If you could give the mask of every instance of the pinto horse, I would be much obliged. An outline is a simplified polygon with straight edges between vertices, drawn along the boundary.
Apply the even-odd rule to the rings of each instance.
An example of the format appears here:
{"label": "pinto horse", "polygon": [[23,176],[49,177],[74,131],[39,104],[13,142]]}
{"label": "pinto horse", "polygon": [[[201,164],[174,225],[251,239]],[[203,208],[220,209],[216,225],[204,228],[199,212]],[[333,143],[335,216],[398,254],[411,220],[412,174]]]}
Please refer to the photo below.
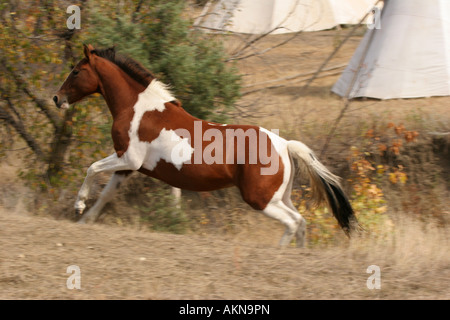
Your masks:
{"label": "pinto horse", "polygon": [[177,188],[199,191],[209,191],[232,186],[239,188],[243,200],[253,208],[281,222],[287,228],[279,244],[283,246],[288,245],[295,235],[298,246],[305,246],[306,222],[293,205],[290,198],[295,174],[295,161],[301,172],[306,172],[309,176],[315,202],[328,206],[347,236],[357,223],[354,213],[337,177],[321,164],[310,148],[298,141],[287,141],[271,131],[255,126],[217,124],[197,119],[185,111],[166,85],[159,81],[139,63],[132,59],[115,53],[114,48],[96,50],[90,45],[84,45],[84,58],[76,65],[53,98],[57,107],[65,109],[70,105],[94,93],[100,93],[104,98],[113,117],[112,134],[115,152],[111,155],[90,165],[75,203],[75,211],[82,215],[95,175],[101,172],[112,173],[112,177],[96,202],[81,218],[79,222],[94,221],[106,203],[111,200],[123,180],[134,170],[161,180]]}

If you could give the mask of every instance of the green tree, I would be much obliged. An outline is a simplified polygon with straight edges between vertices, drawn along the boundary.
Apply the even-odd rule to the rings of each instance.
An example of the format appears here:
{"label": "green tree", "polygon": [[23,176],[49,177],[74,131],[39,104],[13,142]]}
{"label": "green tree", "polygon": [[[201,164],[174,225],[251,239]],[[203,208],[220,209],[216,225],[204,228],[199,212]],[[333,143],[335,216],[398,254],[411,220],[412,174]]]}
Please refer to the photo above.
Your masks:
{"label": "green tree", "polygon": [[58,28],[57,20],[65,19],[64,13],[53,1],[39,1],[38,5],[33,1],[10,1],[0,3],[0,72],[2,76],[0,82],[0,119],[3,126],[0,130],[11,134],[4,135],[0,147],[6,148],[14,142],[16,133],[25,142],[39,163],[46,163],[49,177],[59,171],[73,131],[68,124],[74,113],[73,109],[64,114],[60,113],[49,102],[49,87],[53,84],[61,81],[62,77],[59,71],[62,65],[73,57],[72,50],[70,45],[74,32],[70,30]]}
{"label": "green tree", "polygon": [[90,31],[85,40],[99,46],[107,47],[115,45],[118,51],[128,55],[139,61],[163,81],[171,85],[176,95],[182,102],[185,109],[192,114],[203,119],[224,120],[226,110],[231,107],[239,96],[240,84],[240,77],[234,67],[224,63],[226,59],[222,45],[203,34],[197,32],[190,28],[192,21],[181,18],[187,2],[180,0],[163,1],[159,0],[139,1],[134,11],[126,12],[125,7],[119,12],[108,12],[99,7],[93,8],[89,20]]}
{"label": "green tree", "polygon": [[68,2],[60,0],[18,1],[9,0],[0,3],[0,133],[0,157],[18,141],[24,141],[28,147],[27,166],[23,173],[42,178],[39,184],[46,188],[59,182],[67,184],[71,175],[77,178],[77,186],[86,166],[111,152],[110,131],[110,116],[102,97],[91,98],[65,111],[57,110],[51,100],[52,94],[57,90],[70,70],[70,66],[82,58],[82,42],[88,42],[98,47],[116,46],[118,52],[123,53],[139,61],[165,82],[171,85],[177,96],[188,111],[199,117],[215,120],[223,119],[226,109],[232,105],[239,95],[239,77],[235,69],[224,62],[226,58],[220,45],[205,38],[190,29],[190,21],[182,18],[185,2],[180,0],[165,1],[155,0],[127,0],[116,3],[105,1],[88,2],[80,1],[82,23],[80,30],[68,30],[66,26]]}

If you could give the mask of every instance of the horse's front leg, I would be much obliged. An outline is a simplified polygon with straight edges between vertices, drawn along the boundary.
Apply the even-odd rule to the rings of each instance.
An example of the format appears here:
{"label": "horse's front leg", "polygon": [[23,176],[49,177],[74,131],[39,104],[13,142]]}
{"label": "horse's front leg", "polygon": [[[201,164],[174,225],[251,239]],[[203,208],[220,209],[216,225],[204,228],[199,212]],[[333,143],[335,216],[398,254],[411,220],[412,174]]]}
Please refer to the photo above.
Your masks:
{"label": "horse's front leg", "polygon": [[86,207],[85,201],[86,201],[89,195],[91,187],[93,183],[95,175],[101,172],[112,172],[128,170],[134,171],[138,169],[142,164],[138,161],[130,161],[125,157],[118,157],[116,153],[96,162],[91,165],[87,171],[87,174],[83,183],[78,193],[77,199],[75,203],[75,209],[76,213],[81,215]]}

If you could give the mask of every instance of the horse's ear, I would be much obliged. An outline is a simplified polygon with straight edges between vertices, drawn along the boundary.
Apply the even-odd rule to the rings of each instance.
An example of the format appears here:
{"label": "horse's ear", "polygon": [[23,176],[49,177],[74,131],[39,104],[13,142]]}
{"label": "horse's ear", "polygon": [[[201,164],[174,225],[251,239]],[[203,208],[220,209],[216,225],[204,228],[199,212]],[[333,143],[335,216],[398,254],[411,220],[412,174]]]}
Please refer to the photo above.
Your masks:
{"label": "horse's ear", "polygon": [[90,45],[83,44],[84,50],[84,54],[87,59],[90,60],[90,57],[91,59],[93,53],[92,53],[94,50],[93,46],[89,44]]}

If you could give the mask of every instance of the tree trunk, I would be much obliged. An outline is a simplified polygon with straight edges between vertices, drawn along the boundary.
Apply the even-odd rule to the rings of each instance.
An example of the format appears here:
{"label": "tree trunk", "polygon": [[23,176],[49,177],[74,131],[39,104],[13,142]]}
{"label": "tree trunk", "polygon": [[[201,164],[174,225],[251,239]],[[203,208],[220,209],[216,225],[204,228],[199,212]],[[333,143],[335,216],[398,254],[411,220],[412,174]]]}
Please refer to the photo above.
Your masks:
{"label": "tree trunk", "polygon": [[55,136],[53,140],[51,149],[50,154],[48,160],[47,175],[51,183],[52,178],[56,177],[61,170],[64,162],[64,158],[71,141],[73,131],[72,130],[71,119],[75,112],[75,106],[66,111],[64,118],[61,124],[55,128]]}

